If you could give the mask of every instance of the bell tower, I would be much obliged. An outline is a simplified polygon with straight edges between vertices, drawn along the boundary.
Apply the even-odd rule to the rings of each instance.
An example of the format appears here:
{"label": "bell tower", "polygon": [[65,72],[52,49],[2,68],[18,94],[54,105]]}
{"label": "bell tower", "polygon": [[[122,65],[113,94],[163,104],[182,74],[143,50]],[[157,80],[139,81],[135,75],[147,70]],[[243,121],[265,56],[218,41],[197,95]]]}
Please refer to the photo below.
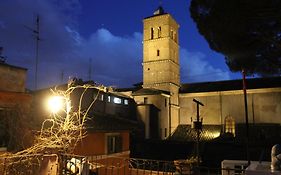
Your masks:
{"label": "bell tower", "polygon": [[144,25],[143,38],[143,88],[153,88],[157,89],[172,92],[177,91],[180,85],[179,62],[179,55],[178,34],[178,30],[179,26],[170,14],[164,12],[163,8],[159,7],[154,13],[154,15],[146,18],[143,21]]}
{"label": "bell tower", "polygon": [[170,134],[175,130],[179,123],[179,98],[180,76],[179,55],[178,32],[179,26],[170,14],[164,12],[163,8],[160,6],[153,14],[152,16],[148,17],[143,20],[143,24],[144,28],[143,33],[143,86],[144,89],[154,89],[167,92],[169,93],[169,98],[165,108],[159,110],[163,111],[168,110],[165,116],[161,116],[161,121],[158,122],[162,123],[160,128],[169,128],[168,134]]}

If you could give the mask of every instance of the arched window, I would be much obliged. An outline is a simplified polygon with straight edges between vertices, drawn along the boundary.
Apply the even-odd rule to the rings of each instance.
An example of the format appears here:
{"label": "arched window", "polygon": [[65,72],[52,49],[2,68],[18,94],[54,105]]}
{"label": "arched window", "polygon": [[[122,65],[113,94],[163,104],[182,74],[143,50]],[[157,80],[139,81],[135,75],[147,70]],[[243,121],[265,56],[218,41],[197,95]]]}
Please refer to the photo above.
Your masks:
{"label": "arched window", "polygon": [[152,27],[151,29],[151,33],[149,34],[151,34],[150,39],[153,39],[154,35],[154,31]]}
{"label": "arched window", "polygon": [[161,27],[159,25],[158,30],[158,38],[162,37],[161,36]]}
{"label": "arched window", "polygon": [[235,121],[231,116],[227,116],[226,118],[225,116],[225,122],[224,131],[225,133],[229,133],[233,134],[234,137],[235,135]]}

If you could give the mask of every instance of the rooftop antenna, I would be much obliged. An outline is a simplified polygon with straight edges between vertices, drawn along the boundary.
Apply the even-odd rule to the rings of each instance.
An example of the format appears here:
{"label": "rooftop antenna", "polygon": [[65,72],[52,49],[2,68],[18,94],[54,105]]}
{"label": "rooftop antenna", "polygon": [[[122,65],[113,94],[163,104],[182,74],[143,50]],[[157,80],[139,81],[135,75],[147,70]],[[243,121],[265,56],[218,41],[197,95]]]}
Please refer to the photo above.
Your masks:
{"label": "rooftop antenna", "polygon": [[36,16],[36,24],[35,29],[33,28],[31,28],[27,26],[24,26],[28,29],[31,30],[35,37],[36,43],[36,48],[35,63],[35,72],[34,83],[34,87],[35,91],[37,89],[38,77],[38,68],[39,52],[39,41],[41,40],[40,37],[40,31],[39,29],[40,21],[38,13]]}
{"label": "rooftop antenna", "polygon": [[39,47],[39,42],[40,38],[39,35],[40,37],[39,33],[40,35],[39,30],[39,21],[40,23],[39,19],[39,15],[37,15],[36,18],[36,30],[34,30],[36,42],[36,56],[35,71],[35,90],[37,89],[38,77],[38,63]]}

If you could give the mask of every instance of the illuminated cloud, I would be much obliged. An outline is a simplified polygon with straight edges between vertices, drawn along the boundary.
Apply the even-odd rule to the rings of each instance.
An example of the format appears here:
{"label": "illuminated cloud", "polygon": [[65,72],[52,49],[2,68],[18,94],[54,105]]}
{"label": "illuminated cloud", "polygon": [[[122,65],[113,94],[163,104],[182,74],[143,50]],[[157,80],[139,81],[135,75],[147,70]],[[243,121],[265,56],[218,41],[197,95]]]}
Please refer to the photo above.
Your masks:
{"label": "illuminated cloud", "polygon": [[89,75],[89,64],[91,59],[91,67],[92,73],[91,78],[99,83],[112,86],[125,87],[129,87],[133,84],[142,80],[142,68],[141,64],[142,60],[142,34],[138,33],[135,33],[131,36],[122,37],[113,35],[109,30],[102,28],[93,33],[88,39],[84,38],[79,48],[79,57],[82,58],[78,60],[81,67],[79,68],[75,68],[75,70],[80,70],[80,76],[87,78]]}
{"label": "illuminated cloud", "polygon": [[180,50],[180,54],[181,74],[181,79],[183,83],[192,82],[216,81],[221,80],[227,80],[231,79],[229,73],[218,68],[216,68],[209,63],[207,59],[212,59],[210,58],[206,58],[206,55],[200,52],[190,52],[183,48]]}

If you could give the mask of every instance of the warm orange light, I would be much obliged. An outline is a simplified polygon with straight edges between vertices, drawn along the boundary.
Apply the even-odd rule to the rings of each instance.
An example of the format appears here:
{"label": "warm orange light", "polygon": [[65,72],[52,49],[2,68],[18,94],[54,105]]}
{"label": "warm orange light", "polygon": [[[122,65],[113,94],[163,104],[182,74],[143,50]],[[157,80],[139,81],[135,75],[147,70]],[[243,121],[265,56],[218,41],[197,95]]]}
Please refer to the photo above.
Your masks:
{"label": "warm orange light", "polygon": [[52,113],[56,113],[59,112],[59,111],[64,109],[65,103],[65,98],[62,96],[53,96],[49,98],[48,101],[48,108]]}

